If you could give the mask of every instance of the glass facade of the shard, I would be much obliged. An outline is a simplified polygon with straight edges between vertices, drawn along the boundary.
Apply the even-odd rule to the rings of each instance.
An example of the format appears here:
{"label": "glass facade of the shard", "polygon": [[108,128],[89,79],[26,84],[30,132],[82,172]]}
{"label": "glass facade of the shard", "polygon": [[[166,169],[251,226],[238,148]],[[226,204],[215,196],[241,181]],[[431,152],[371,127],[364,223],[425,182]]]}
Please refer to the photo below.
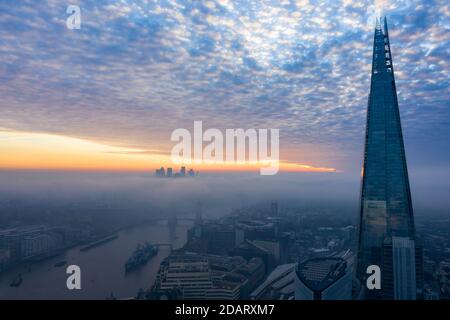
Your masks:
{"label": "glass facade of the shard", "polygon": [[[421,246],[416,237],[408,176],[399,111],[389,38],[386,19],[382,22],[380,18],[375,29],[370,93],[368,102],[364,157],[361,192],[360,209],[357,276],[363,289],[362,297],[368,299],[414,299],[420,295],[421,281]],[[381,270],[381,289],[368,290],[366,284],[367,275],[366,270],[369,265],[378,265]]]}

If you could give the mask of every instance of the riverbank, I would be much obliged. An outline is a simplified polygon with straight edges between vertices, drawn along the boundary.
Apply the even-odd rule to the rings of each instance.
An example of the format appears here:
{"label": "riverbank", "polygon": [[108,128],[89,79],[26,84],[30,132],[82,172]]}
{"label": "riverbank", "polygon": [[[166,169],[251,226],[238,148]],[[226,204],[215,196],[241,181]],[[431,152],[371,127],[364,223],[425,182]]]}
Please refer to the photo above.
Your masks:
{"label": "riverbank", "polygon": [[[178,223],[174,229],[170,230],[165,221],[161,221],[155,224],[148,224],[125,229],[119,232],[119,237],[82,253],[79,246],[72,248],[65,253],[56,257],[42,261],[21,266],[0,275],[0,299],[104,299],[113,293],[118,299],[132,297],[142,288],[147,289],[153,284],[161,262],[170,252],[169,248],[160,249],[158,254],[143,267],[129,274],[125,274],[124,264],[138,244],[147,241],[151,243],[164,242],[171,243],[175,250],[181,247],[186,243],[187,231],[193,223],[184,221]],[[82,275],[82,290],[67,290],[66,285],[67,275],[64,268],[58,268],[53,265],[62,260],[67,261],[67,265],[74,264],[80,266]],[[9,287],[10,283],[18,273],[22,273],[23,281],[19,287],[13,288]]]}

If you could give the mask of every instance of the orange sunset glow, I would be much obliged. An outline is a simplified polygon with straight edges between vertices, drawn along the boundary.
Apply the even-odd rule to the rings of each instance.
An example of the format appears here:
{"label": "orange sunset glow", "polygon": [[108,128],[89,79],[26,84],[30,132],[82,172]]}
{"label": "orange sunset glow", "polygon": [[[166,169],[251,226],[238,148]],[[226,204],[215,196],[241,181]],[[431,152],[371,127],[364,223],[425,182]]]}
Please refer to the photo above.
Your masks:
{"label": "orange sunset glow", "polygon": [[[2,130],[0,134],[0,169],[33,169],[56,170],[108,170],[141,171],[151,170],[163,166],[176,168],[181,165],[172,164],[169,151],[165,154],[153,154],[140,149],[122,147],[76,138],[53,134],[24,132]],[[257,162],[240,164],[223,162],[214,164],[185,164],[200,171],[254,171],[268,165]],[[302,164],[283,161],[278,161],[279,171],[294,172],[336,172],[336,168],[318,167],[308,164]]]}

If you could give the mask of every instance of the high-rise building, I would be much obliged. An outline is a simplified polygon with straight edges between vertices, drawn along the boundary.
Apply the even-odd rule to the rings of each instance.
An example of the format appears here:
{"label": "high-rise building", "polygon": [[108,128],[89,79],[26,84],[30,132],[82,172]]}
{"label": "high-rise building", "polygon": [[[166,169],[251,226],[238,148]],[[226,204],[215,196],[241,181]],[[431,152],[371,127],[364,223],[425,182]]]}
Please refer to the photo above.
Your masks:
{"label": "high-rise building", "polygon": [[202,224],[203,220],[202,208],[202,204],[199,200],[196,204],[195,222],[197,224]]}
{"label": "high-rise building", "polygon": [[299,263],[296,269],[295,280],[295,300],[350,300],[352,297],[352,273],[345,260],[341,258],[313,258]]}
{"label": "high-rise building", "polygon": [[[422,249],[416,235],[406,161],[403,140],[389,38],[386,17],[384,21],[377,19],[374,38],[371,85],[368,103],[360,204],[357,274],[362,290],[360,298],[367,299],[415,299],[421,295],[422,287]],[[367,289],[367,268],[371,265],[379,266],[381,273],[381,289]]]}
{"label": "high-rise building", "polygon": [[278,215],[278,205],[277,201],[272,201],[271,204],[271,213],[272,217],[277,217]]}
{"label": "high-rise building", "polygon": [[186,174],[186,167],[182,166],[180,170],[180,176],[185,176]]}
{"label": "high-rise building", "polygon": [[158,177],[164,177],[165,175],[165,171],[164,167],[159,168],[161,169],[156,169],[155,171],[155,175]]}
{"label": "high-rise building", "polygon": [[173,175],[173,170],[170,166],[169,168],[167,168],[166,176],[168,177],[172,177]]}

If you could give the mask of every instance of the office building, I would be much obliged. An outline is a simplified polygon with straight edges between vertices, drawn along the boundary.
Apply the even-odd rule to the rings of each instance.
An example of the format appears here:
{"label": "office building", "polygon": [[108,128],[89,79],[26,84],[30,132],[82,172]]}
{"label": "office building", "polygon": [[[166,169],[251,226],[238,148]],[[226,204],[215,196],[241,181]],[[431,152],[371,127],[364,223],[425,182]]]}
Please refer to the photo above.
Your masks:
{"label": "office building", "polygon": [[166,258],[161,264],[152,292],[169,292],[178,291],[183,299],[205,299],[234,300],[245,297],[252,291],[262,278],[264,274],[262,271],[264,268],[262,259],[254,259],[248,262],[243,257],[233,257],[187,253],[177,253]]}

